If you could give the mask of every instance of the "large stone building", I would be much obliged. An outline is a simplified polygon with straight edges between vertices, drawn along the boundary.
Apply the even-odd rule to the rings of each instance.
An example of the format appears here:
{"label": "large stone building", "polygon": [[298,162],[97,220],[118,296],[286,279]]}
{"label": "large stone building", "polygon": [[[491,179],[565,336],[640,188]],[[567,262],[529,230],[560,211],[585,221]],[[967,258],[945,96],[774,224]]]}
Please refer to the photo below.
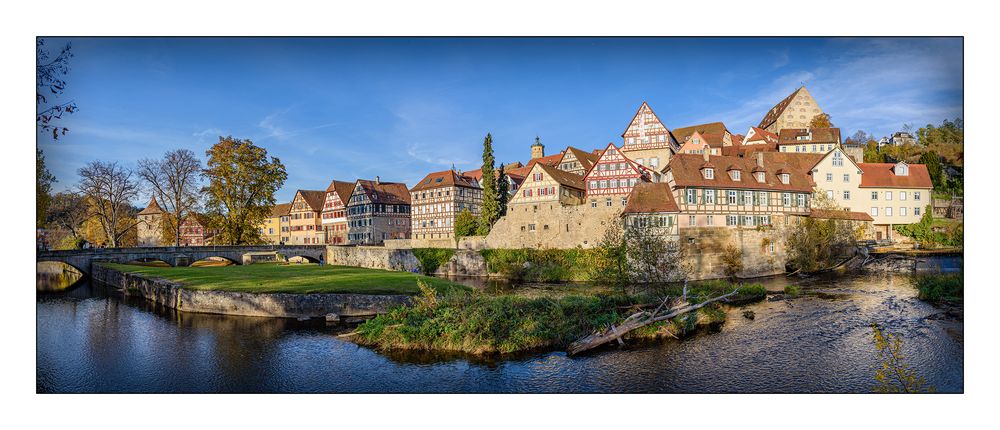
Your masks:
{"label": "large stone building", "polygon": [[348,230],[346,205],[354,189],[354,183],[342,181],[332,180],[326,190],[325,198],[321,215],[321,226],[324,233],[324,243],[338,245],[342,245],[347,243],[347,234]]}
{"label": "large stone building", "polygon": [[644,100],[622,135],[623,143],[621,151],[630,158],[637,161],[642,160],[640,164],[658,170],[667,164],[679,143],[660,119],[653,111]]}
{"label": "large stone building", "polygon": [[788,128],[808,128],[814,116],[824,113],[818,103],[804,86],[802,86],[783,99],[765,114],[758,127],[772,133],[779,134],[781,130]]}
{"label": "large stone building", "polygon": [[266,243],[273,244],[281,244],[289,241],[289,221],[288,217],[291,206],[291,203],[283,203],[272,206],[271,211],[268,217],[264,219],[259,230],[262,238]]}
{"label": "large stone building", "polygon": [[137,230],[137,246],[144,247],[164,246],[163,239],[163,220],[164,212],[153,197],[145,208],[137,214],[138,222],[136,226]]}
{"label": "large stone building", "polygon": [[411,238],[416,239],[455,238],[454,226],[455,218],[462,210],[467,209],[474,215],[479,216],[482,203],[482,189],[475,179],[461,175],[455,169],[430,173],[409,190],[411,206]]}
{"label": "large stone building", "polygon": [[368,180],[358,180],[347,205],[348,229],[348,243],[358,245],[378,245],[389,239],[409,239],[411,234],[411,203],[409,191],[404,183],[381,182],[377,176],[374,181]]}
{"label": "large stone building", "polygon": [[291,204],[289,214],[290,240],[286,243],[295,245],[308,244],[318,244],[325,243],[325,235],[322,230],[321,215],[327,192],[320,190],[298,190]]}
{"label": "large stone building", "polygon": [[785,129],[781,130],[778,136],[778,148],[779,152],[810,153],[826,153],[841,145],[841,137],[839,128],[804,128],[802,129]]}

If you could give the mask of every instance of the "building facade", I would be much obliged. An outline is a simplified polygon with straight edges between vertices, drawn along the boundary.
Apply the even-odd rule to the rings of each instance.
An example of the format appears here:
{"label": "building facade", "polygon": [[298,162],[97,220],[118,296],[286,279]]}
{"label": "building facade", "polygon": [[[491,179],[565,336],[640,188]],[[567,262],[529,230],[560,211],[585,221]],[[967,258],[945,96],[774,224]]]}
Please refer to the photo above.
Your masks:
{"label": "building facade", "polygon": [[259,230],[262,238],[269,244],[280,244],[287,241],[288,229],[288,215],[291,207],[291,203],[282,203],[274,205],[271,209],[270,215],[263,221]]}
{"label": "building facade", "polygon": [[644,160],[641,164],[658,169],[666,165],[677,147],[678,143],[670,131],[645,101],[643,102],[621,136],[623,140],[621,151],[633,160]]}
{"label": "building facade", "polygon": [[416,239],[455,238],[454,224],[455,219],[462,210],[467,209],[474,215],[479,216],[482,203],[482,189],[477,181],[469,177],[463,176],[453,169],[430,173],[409,190],[411,206],[411,238]]}
{"label": "building facade", "polygon": [[669,183],[643,183],[636,184],[629,197],[628,202],[623,211],[626,225],[631,228],[645,229],[670,240],[677,240],[679,231],[678,219],[680,210],[674,199]]}
{"label": "building facade", "polygon": [[540,205],[559,206],[575,206],[583,203],[585,194],[583,176],[563,171],[554,167],[542,164],[535,164],[529,172],[517,194],[508,203],[509,208],[524,209],[531,206],[535,211]]}
{"label": "building facade", "polygon": [[808,128],[813,117],[824,113],[818,103],[803,85],[769,110],[762,119],[757,127],[772,133],[779,134],[781,130],[788,128]]}
{"label": "building facade", "polygon": [[326,191],[316,190],[298,190],[292,202],[289,212],[289,223],[290,231],[288,244],[300,245],[307,244],[318,244],[325,243],[325,235],[322,230],[321,213],[326,195]]}
{"label": "building facade", "polygon": [[817,153],[824,154],[841,145],[840,128],[805,128],[803,129],[782,129],[778,136],[778,152],[801,153]]}
{"label": "building facade", "polygon": [[587,152],[571,146],[566,148],[557,166],[561,170],[571,173],[583,176],[597,160],[598,154],[594,152]]}
{"label": "building facade", "polygon": [[374,181],[368,180],[357,180],[355,186],[347,205],[348,229],[348,244],[361,245],[380,245],[387,239],[409,239],[411,234],[411,204],[409,191],[405,184],[399,183],[381,182],[377,176]]}
{"label": "building facade", "polygon": [[326,190],[325,198],[321,215],[321,227],[324,234],[324,244],[342,245],[347,243],[347,231],[348,231],[346,202],[349,200],[354,188],[354,183],[334,180],[333,179]]}
{"label": "building facade", "polygon": [[180,242],[181,246],[204,246],[213,244],[213,238],[218,232],[210,227],[209,219],[205,216],[200,214],[192,214],[184,219],[180,227]]}
{"label": "building facade", "polygon": [[612,203],[624,207],[627,202],[627,197],[631,192],[633,187],[640,182],[657,182],[659,173],[643,166],[630,159],[612,143],[610,142],[584,177],[584,184],[586,184],[586,197],[592,205]]}
{"label": "building facade", "polygon": [[145,208],[137,214],[138,222],[136,226],[137,232],[137,246],[146,247],[164,246],[163,239],[163,220],[164,212],[153,196],[146,208]]}

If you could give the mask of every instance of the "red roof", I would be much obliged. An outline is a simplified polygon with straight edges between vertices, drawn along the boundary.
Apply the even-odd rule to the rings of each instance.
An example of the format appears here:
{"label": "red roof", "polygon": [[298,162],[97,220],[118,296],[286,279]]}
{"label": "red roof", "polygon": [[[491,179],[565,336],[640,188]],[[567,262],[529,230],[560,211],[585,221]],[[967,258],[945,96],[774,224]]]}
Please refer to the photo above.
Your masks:
{"label": "red roof", "polygon": [[581,190],[585,190],[584,180],[584,176],[564,171],[557,168],[540,163],[538,163],[538,167],[551,177],[554,180],[561,185]]}
{"label": "red roof", "polygon": [[904,176],[899,176],[894,173],[894,168],[897,164],[889,163],[859,163],[858,165],[863,172],[860,187],[889,188],[917,188],[932,189],[933,185],[925,165],[919,164],[908,164],[908,175]]}
{"label": "red roof", "polygon": [[868,213],[862,212],[854,212],[843,210],[833,210],[811,209],[809,216],[810,218],[825,219],[835,219],[861,221],[875,221]]}
{"label": "red roof", "polygon": [[415,185],[410,191],[416,191],[447,186],[454,186],[470,188],[479,188],[476,180],[470,177],[462,175],[451,169],[443,171],[435,172],[429,174]]}
{"label": "red roof", "polygon": [[[784,145],[807,144],[839,144],[841,136],[839,128],[821,128],[803,129],[781,129],[778,138],[778,145]],[[800,140],[799,136],[808,137],[804,140]]]}
{"label": "red roof", "polygon": [[340,199],[345,205],[348,200],[353,192],[354,186],[354,182],[349,182],[333,180],[327,188],[325,192],[329,193],[333,192],[337,194]]}
{"label": "red roof", "polygon": [[149,215],[158,214],[163,212],[162,208],[159,206],[154,196],[150,201],[146,208],[139,212],[138,215]]}
{"label": "red roof", "polygon": [[296,193],[302,195],[303,199],[312,211],[321,211],[325,201],[326,191],[316,190],[298,190]]}
{"label": "red roof", "polygon": [[796,94],[805,87],[801,86],[775,105],[772,109],[767,112],[759,124],[758,127],[762,129],[767,128],[777,120],[787,107]]}
{"label": "red roof", "polygon": [[[812,167],[825,154],[804,154],[769,152],[763,152],[763,168],[766,174],[764,183],[759,182],[751,175],[742,175],[741,180],[735,182],[729,175],[722,172],[716,172],[713,179],[705,179],[700,169],[705,163],[703,154],[678,154],[673,157],[666,168],[671,172],[675,185],[679,187],[714,187],[765,190],[812,192],[814,184],[809,173]],[[751,171],[757,166],[756,157],[710,156],[711,164],[726,166],[739,166],[742,171]],[[779,172],[790,173],[789,184],[783,184],[778,177]]]}
{"label": "red roof", "polygon": [[684,143],[686,139],[696,132],[704,136],[706,133],[711,134],[718,134],[720,138],[727,130],[726,126],[721,122],[715,122],[711,123],[701,124],[696,125],[676,128],[671,131],[678,143]]}
{"label": "red roof", "polygon": [[276,217],[285,216],[289,214],[291,206],[291,203],[283,203],[272,206],[271,213],[271,217]]}
{"label": "red roof", "polygon": [[680,211],[678,206],[675,201],[669,183],[638,182],[633,188],[629,195],[627,204],[623,213],[654,213],[671,212],[675,213]]}
{"label": "red roof", "polygon": [[763,141],[769,144],[776,144],[778,141],[778,135],[774,133],[770,132],[758,127],[752,127],[753,132],[753,136],[750,137],[750,142],[759,141]]}
{"label": "red roof", "polygon": [[368,180],[357,180],[362,187],[363,192],[367,194],[369,199],[372,203],[393,204],[404,204],[409,205],[411,202],[409,191],[404,183],[386,182],[379,182]]}

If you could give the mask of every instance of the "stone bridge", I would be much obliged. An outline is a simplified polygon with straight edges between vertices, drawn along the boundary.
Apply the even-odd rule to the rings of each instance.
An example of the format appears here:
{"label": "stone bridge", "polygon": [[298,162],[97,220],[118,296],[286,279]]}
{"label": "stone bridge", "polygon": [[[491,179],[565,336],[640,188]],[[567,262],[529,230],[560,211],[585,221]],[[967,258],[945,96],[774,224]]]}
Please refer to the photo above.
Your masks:
{"label": "stone bridge", "polygon": [[187,266],[194,262],[212,257],[223,258],[237,264],[243,264],[248,254],[278,252],[287,258],[301,257],[314,262],[319,261],[325,253],[326,245],[257,245],[253,246],[206,246],[170,247],[99,248],[74,250],[46,251],[37,251],[36,262],[52,261],[65,263],[90,276],[92,263],[97,262],[125,263],[137,261],[147,261],[160,260],[172,266]]}

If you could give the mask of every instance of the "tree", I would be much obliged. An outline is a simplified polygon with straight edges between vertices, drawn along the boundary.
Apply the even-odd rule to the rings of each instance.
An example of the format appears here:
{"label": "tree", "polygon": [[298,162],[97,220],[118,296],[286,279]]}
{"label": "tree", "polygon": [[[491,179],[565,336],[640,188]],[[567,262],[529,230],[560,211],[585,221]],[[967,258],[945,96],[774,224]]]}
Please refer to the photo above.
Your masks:
{"label": "tree", "polygon": [[920,158],[919,163],[925,165],[931,178],[934,188],[941,188],[944,184],[944,173],[940,158],[934,151],[926,151]]}
{"label": "tree", "polygon": [[463,208],[456,217],[455,224],[455,237],[462,237],[475,235],[477,230],[477,220],[475,215],[467,208]]}
{"label": "tree", "polygon": [[482,158],[483,162],[481,170],[482,174],[482,183],[483,191],[482,206],[477,227],[477,235],[486,236],[490,231],[494,222],[499,218],[500,211],[497,190],[492,143],[492,135],[488,133],[484,139],[483,148],[483,154]]}
{"label": "tree", "polygon": [[45,223],[47,216],[47,212],[51,199],[50,195],[52,183],[56,181],[55,177],[50,173],[45,164],[44,156],[41,149],[36,149],[36,227],[41,228],[45,227]]}
{"label": "tree", "polygon": [[170,235],[174,240],[175,246],[180,246],[180,224],[185,218],[193,213],[198,204],[199,197],[200,179],[202,168],[201,164],[192,151],[185,149],[180,149],[167,152],[160,160],[144,159],[139,162],[139,176],[150,186],[153,196],[155,196],[165,212],[161,222],[164,228],[173,231]]}
{"label": "tree", "polygon": [[274,195],[288,177],[284,166],[277,157],[268,157],[266,150],[253,144],[249,139],[243,140],[230,137],[222,138],[206,152],[208,158],[207,167],[204,174],[208,181],[206,205],[214,227],[219,229],[218,242],[230,244],[253,244],[263,242],[258,227],[269,214],[276,201]]}
{"label": "tree", "polygon": [[498,171],[497,187],[498,205],[498,218],[506,215],[509,198],[509,188],[508,177],[505,172],[505,168],[504,164],[500,164]]}
{"label": "tree", "polygon": [[47,214],[46,223],[50,228],[66,230],[75,238],[83,238],[82,229],[86,220],[90,217],[89,204],[83,196],[74,192],[61,192],[55,194],[52,198]]}
{"label": "tree", "polygon": [[88,199],[92,217],[98,221],[110,247],[118,247],[123,245],[123,240],[128,232],[135,228],[136,222],[133,215],[135,211],[130,203],[137,197],[139,188],[137,182],[133,179],[134,173],[131,169],[120,166],[116,162],[106,163],[98,161],[93,161],[78,170],[81,179],[78,187],[82,195]]}
{"label": "tree", "polygon": [[668,239],[663,233],[664,226],[656,226],[649,222],[628,224],[625,218],[617,216],[609,222],[600,242],[595,247],[590,276],[597,283],[618,289],[627,294],[627,286],[639,284],[661,283],[684,278],[688,268],[684,265],[685,259],[678,244]]}
{"label": "tree", "polygon": [[811,120],[809,126],[811,128],[829,128],[833,126],[830,115],[825,113],[821,113],[814,116]]}
{"label": "tree", "polygon": [[867,142],[864,148],[863,157],[865,163],[885,163],[885,155],[880,152],[878,146],[878,142],[871,140]]}
{"label": "tree", "polygon": [[875,141],[866,132],[862,130],[858,130],[851,136],[847,138],[844,142],[846,144],[862,145],[866,145],[870,141]]}
{"label": "tree", "polygon": [[69,129],[65,127],[60,127],[57,123],[65,112],[71,114],[78,109],[73,100],[63,103],[52,103],[48,97],[55,98],[62,94],[66,86],[66,82],[61,78],[69,72],[69,59],[73,57],[71,50],[71,45],[67,43],[53,59],[45,47],[45,39],[39,38],[36,41],[36,124],[39,129],[46,132],[51,132],[53,139],[57,139],[61,135],[65,135]]}
{"label": "tree", "polygon": [[921,376],[905,362],[905,358],[902,353],[902,340],[898,335],[890,333],[884,333],[876,322],[871,324],[874,344],[876,348],[879,366],[875,374],[876,385],[872,388],[875,393],[932,393],[936,391],[933,387],[928,385],[925,379]]}
{"label": "tree", "polygon": [[732,279],[744,269],[742,249],[731,244],[727,246],[722,255],[723,267],[726,277]]}

